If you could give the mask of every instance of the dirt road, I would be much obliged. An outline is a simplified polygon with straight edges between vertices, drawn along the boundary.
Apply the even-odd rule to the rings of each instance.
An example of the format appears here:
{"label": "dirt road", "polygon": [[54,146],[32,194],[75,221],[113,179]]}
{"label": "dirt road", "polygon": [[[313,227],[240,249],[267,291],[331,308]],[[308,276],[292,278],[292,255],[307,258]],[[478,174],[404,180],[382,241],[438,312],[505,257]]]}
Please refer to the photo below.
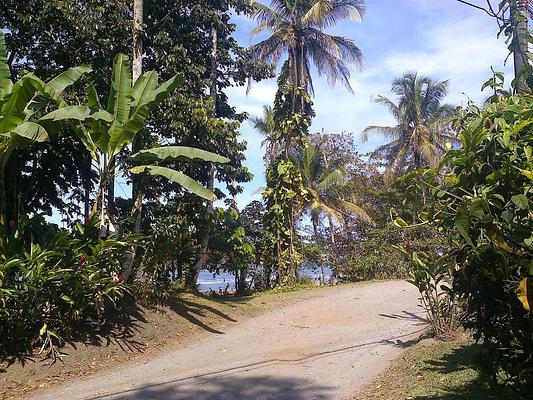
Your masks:
{"label": "dirt road", "polygon": [[115,399],[146,399],[243,400],[276,399],[290,400],[347,399],[385,368],[389,361],[397,357],[413,338],[418,337],[426,325],[419,305],[417,289],[403,281],[392,281],[338,288],[322,296],[298,302],[228,327],[223,334],[215,334],[179,350],[163,354],[142,364],[125,366],[85,380],[73,381],[44,393],[37,393],[33,399]]}

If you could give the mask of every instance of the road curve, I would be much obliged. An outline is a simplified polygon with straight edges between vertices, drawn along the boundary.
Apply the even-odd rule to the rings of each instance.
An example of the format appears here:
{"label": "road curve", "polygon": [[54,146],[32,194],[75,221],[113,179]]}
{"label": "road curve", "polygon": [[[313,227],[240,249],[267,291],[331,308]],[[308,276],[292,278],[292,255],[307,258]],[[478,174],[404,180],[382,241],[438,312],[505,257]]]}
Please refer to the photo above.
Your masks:
{"label": "road curve", "polygon": [[401,280],[344,287],[329,291],[322,296],[300,301],[237,324],[227,329],[224,334],[213,335],[181,349],[162,354],[141,364],[119,367],[87,379],[71,381],[66,384],[35,395],[34,399],[74,400],[81,399],[132,400],[161,399],[230,400],[275,400],[350,399],[360,387],[368,383],[408,346],[409,340],[418,337],[426,325],[419,304],[418,291],[411,285]]}

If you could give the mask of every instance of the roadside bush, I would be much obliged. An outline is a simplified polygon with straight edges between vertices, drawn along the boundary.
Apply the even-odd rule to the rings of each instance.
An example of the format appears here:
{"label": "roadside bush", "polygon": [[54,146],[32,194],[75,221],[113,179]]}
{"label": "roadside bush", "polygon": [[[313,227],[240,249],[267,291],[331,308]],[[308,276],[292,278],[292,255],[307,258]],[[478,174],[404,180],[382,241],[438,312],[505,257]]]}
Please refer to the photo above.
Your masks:
{"label": "roadside bush", "polygon": [[437,200],[430,215],[434,222],[451,232],[450,241],[458,268],[454,275],[453,290],[467,301],[467,316],[464,327],[472,329],[485,348],[490,371],[495,377],[503,372],[507,380],[529,390],[533,389],[533,316],[531,312],[533,300],[533,97],[527,94],[507,97],[496,96],[482,109],[472,105],[462,111],[455,125],[462,143],[460,148],[449,151],[443,162],[449,173],[442,184],[432,190]]}
{"label": "roadside bush", "polygon": [[398,247],[396,248],[403,253],[408,260],[410,265],[409,270],[410,277],[408,281],[419,289],[421,296],[422,303],[425,309],[433,334],[438,338],[444,340],[449,340],[455,338],[455,333],[459,325],[459,316],[461,308],[459,304],[459,300],[452,289],[454,268],[454,258],[451,256],[441,256],[434,252],[419,252],[413,251],[408,242],[404,248]]}
{"label": "roadside bush", "polygon": [[21,249],[20,253],[0,260],[0,355],[5,356],[27,352],[31,353],[34,346],[40,345],[43,352],[54,361],[59,355],[57,346],[72,337],[79,323],[102,323],[106,309],[117,307],[117,301],[130,292],[130,288],[125,284],[121,266],[125,252],[129,250],[131,244],[112,237],[105,239],[99,239],[96,224],[91,224],[86,228],[78,225],[72,233],[60,232],[45,245],[31,244],[28,249]]}

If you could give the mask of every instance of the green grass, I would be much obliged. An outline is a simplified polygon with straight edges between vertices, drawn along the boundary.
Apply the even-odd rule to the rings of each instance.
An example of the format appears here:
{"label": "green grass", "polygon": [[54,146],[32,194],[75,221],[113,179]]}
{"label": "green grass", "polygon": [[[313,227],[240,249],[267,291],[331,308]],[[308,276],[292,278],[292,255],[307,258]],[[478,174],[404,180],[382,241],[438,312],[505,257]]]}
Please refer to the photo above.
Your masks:
{"label": "green grass", "polygon": [[481,372],[481,366],[479,346],[465,339],[451,342],[420,343],[406,353],[403,357],[392,364],[385,373],[381,376],[360,395],[355,399],[420,400],[515,400],[521,397],[511,389],[493,381]]}

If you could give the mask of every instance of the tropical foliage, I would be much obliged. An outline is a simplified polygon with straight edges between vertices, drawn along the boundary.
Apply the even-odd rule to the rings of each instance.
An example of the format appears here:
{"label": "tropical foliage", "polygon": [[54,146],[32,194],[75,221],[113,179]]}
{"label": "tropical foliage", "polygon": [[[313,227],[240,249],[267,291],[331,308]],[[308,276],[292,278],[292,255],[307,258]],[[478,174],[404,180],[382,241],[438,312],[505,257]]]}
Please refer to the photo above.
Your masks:
{"label": "tropical foliage", "polygon": [[263,156],[265,168],[268,168],[268,166],[274,159],[280,155],[280,144],[276,135],[276,125],[274,115],[274,109],[270,106],[263,106],[263,113],[262,117],[251,117],[250,121],[254,129],[263,136],[262,146],[266,146],[264,157]]}
{"label": "tropical foliage", "polygon": [[[313,133],[313,69],[331,84],[341,81],[350,91],[350,68],[362,66],[362,53],[352,39],[326,32],[339,22],[362,21],[366,3],[361,0],[272,0],[268,6],[258,1],[227,0],[173,1],[144,0],[142,29],[136,29],[135,43],[143,42],[143,54],[132,51],[130,3],[125,1],[50,2],[5,0],[0,8],[0,358],[39,351],[54,361],[60,356],[59,346],[84,330],[91,332],[124,310],[128,301],[167,301],[183,290],[197,290],[199,270],[233,274],[236,294],[297,284],[302,271],[311,268],[343,280],[406,278],[419,288],[434,335],[449,338],[460,321],[482,343],[490,374],[522,387],[526,397],[533,386],[533,327],[531,313],[533,301],[533,116],[532,83],[525,2],[509,0],[485,10],[497,20],[515,60],[514,95],[504,89],[502,73],[493,71],[493,77],[482,86],[493,91],[482,107],[472,103],[456,109],[445,102],[449,83],[409,72],[392,82],[393,99],[378,95],[375,102],[386,107],[396,122],[391,126],[369,126],[360,134],[363,140],[376,133],[389,141],[365,157],[359,154],[351,133]],[[262,117],[251,118],[251,125],[264,137],[266,182],[261,201],[253,201],[240,211],[237,197],[253,176],[244,165],[246,145],[239,134],[240,124],[248,118],[230,103],[226,89],[273,76],[279,66],[274,104],[264,106]],[[250,36],[265,38],[247,49],[237,44],[233,15],[250,15],[257,23]],[[145,72],[134,81],[129,57],[133,52]],[[123,199],[114,194],[117,187],[123,191]]]}
{"label": "tropical foliage", "polygon": [[374,157],[380,157],[386,160],[389,177],[396,177],[410,169],[416,169],[424,165],[436,166],[442,156],[456,141],[450,126],[450,121],[449,117],[453,115],[453,106],[441,103],[447,93],[448,81],[436,82],[430,78],[413,73],[408,73],[392,82],[392,92],[399,98],[397,103],[386,97],[379,95],[375,98],[376,103],[384,105],[389,111],[396,121],[396,126],[369,126],[361,134],[361,139],[367,142],[369,134],[380,134],[391,141],[377,148],[373,153]]}
{"label": "tropical foliage", "polygon": [[[5,236],[14,226],[18,218],[16,203],[9,205],[6,184],[7,168],[14,166],[9,162],[15,157],[18,150],[37,142],[44,142],[50,140],[50,135],[57,134],[59,127],[55,122],[65,119],[64,114],[54,118],[50,118],[54,113],[46,113],[54,108],[64,109],[67,105],[61,96],[64,90],[75,82],[85,73],[90,72],[90,68],[83,67],[73,68],[46,82],[31,74],[26,74],[19,80],[15,82],[11,80],[3,32],[0,32],[0,175],[0,252],[3,251],[3,244]],[[99,115],[92,114],[89,110],[84,109],[86,118],[99,118]]]}
{"label": "tropical foliage", "polygon": [[283,83],[291,85],[295,88],[303,87],[313,94],[313,87],[311,75],[311,61],[320,75],[324,75],[331,84],[340,81],[351,91],[349,80],[350,76],[348,65],[355,65],[361,68],[363,56],[361,51],[350,38],[328,34],[323,31],[343,20],[362,21],[364,13],[364,1],[358,0],[316,1],[309,1],[273,0],[270,7],[254,1],[253,15],[258,25],[249,35],[253,38],[265,30],[271,32],[270,37],[254,45],[252,51],[260,59],[277,65],[284,55],[288,57],[284,64],[282,74]]}
{"label": "tropical foliage", "polygon": [[476,337],[483,340],[490,361],[487,365],[493,374],[503,371],[510,380],[530,388],[532,372],[531,367],[533,328],[531,317],[532,258],[533,228],[531,215],[533,190],[532,182],[533,174],[532,137],[530,111],[533,104],[530,95],[500,97],[481,109],[473,105],[461,111],[455,126],[460,133],[461,147],[448,153],[442,162],[452,171],[445,177],[445,183],[433,189],[437,199],[431,216],[438,225],[456,232],[450,242],[453,247],[452,253],[459,267],[454,280],[454,290],[467,300],[468,316],[464,325],[474,330]]}
{"label": "tropical foliage", "polygon": [[325,149],[325,137],[318,136],[313,144],[307,143],[302,147],[296,159],[302,175],[303,186],[308,194],[303,207],[303,213],[308,215],[312,223],[315,240],[318,236],[318,227],[325,218],[329,221],[331,236],[333,243],[333,222],[340,223],[346,215],[353,215],[367,222],[372,221],[367,213],[352,201],[348,180],[346,178],[346,161],[338,158],[331,160]]}
{"label": "tropical foliage", "polygon": [[[98,220],[94,219],[85,226],[77,225],[72,232],[63,231],[56,234],[48,232],[38,238],[32,225],[39,221],[25,219],[19,223],[19,229],[8,239],[8,252],[0,258],[0,312],[1,356],[12,356],[24,351],[32,352],[32,346],[39,345],[42,352],[54,362],[60,356],[58,345],[71,338],[80,324],[100,324],[104,319],[107,311],[116,307],[118,301],[131,291],[131,287],[124,283],[125,278],[121,272],[123,255],[130,249],[133,237],[126,241],[111,236],[102,241],[99,237]],[[32,241],[29,243],[21,238],[30,235]]]}

